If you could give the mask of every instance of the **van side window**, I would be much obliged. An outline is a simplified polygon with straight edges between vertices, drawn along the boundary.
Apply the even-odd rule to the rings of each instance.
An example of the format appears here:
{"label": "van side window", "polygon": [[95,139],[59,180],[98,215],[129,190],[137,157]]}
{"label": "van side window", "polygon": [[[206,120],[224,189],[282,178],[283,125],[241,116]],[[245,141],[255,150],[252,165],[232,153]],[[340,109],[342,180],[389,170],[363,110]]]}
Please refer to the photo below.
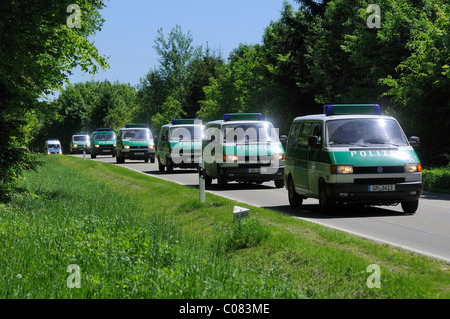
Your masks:
{"label": "van side window", "polygon": [[307,148],[308,146],[308,140],[311,135],[312,135],[313,127],[313,123],[311,122],[305,122],[301,129],[299,136],[299,138],[297,142],[297,146],[303,148]]}
{"label": "van side window", "polygon": [[312,136],[317,136],[318,138],[318,143],[320,144],[322,141],[322,123],[318,122],[319,123],[314,123],[314,128]]}
{"label": "van side window", "polygon": [[297,143],[299,130],[301,125],[301,123],[294,123],[291,128],[291,130],[289,134],[289,138],[287,144],[287,145],[291,147],[295,147]]}

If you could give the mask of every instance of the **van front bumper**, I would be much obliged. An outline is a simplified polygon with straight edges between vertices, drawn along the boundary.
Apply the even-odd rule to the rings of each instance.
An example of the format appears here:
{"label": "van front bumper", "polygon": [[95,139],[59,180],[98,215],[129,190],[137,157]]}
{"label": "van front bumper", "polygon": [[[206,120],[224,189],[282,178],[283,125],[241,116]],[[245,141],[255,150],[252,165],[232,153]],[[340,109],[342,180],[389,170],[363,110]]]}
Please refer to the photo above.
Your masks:
{"label": "van front bumper", "polygon": [[124,151],[122,150],[123,157],[127,159],[155,159],[155,151],[154,149],[150,149],[148,150],[132,150]]}
{"label": "van front bumper", "polygon": [[392,184],[396,186],[394,191],[369,191],[370,184],[348,184],[344,183],[326,184],[327,195],[331,201],[344,203],[346,202],[367,204],[371,205],[392,204],[402,202],[414,201],[419,199],[423,191],[423,183],[420,181],[416,182],[407,182]]}
{"label": "van front bumper", "polygon": [[260,182],[278,180],[283,180],[284,176],[284,167],[277,167],[263,166],[259,168],[251,167],[222,167],[221,170],[224,178],[229,181],[249,181]]}

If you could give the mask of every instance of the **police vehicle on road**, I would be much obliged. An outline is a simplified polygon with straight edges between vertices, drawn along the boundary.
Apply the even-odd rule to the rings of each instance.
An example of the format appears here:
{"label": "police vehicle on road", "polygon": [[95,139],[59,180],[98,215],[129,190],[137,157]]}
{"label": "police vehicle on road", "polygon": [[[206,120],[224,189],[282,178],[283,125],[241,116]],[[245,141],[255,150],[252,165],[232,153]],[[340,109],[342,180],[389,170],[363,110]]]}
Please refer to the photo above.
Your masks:
{"label": "police vehicle on road", "polygon": [[77,153],[83,153],[84,150],[87,153],[91,152],[90,151],[90,139],[88,133],[79,132],[72,135],[70,145],[70,151],[72,154]]}
{"label": "police vehicle on road", "polygon": [[151,164],[155,162],[155,146],[153,136],[151,130],[144,124],[126,124],[124,128],[119,129],[117,136],[116,151],[116,163],[124,163],[125,159],[140,160],[144,160],[146,164],[151,160]]}
{"label": "police vehicle on road", "polygon": [[207,123],[202,148],[202,156],[204,163],[205,184],[210,185],[213,179],[217,179],[219,187],[225,187],[229,181],[248,182],[260,183],[270,181],[274,181],[276,188],[285,187],[283,178],[285,153],[277,132],[271,123],[263,120],[261,113],[231,113],[224,115],[223,120],[212,121]]}
{"label": "police vehicle on road", "polygon": [[414,214],[418,207],[419,198],[423,190],[421,170],[421,163],[413,147],[419,145],[419,137],[412,137],[408,140],[398,122],[392,117],[381,114],[380,106],[370,104],[342,105],[325,105],[324,114],[298,117],[293,120],[288,137],[286,153],[285,180],[290,206],[300,206],[304,198],[317,198],[319,202],[321,212],[331,212],[337,203],[356,203],[368,205],[394,205],[400,203],[405,214]]}
{"label": "police vehicle on road", "polygon": [[62,154],[62,150],[61,145],[59,139],[48,139],[47,141],[46,139],[44,150],[45,155],[58,154]]}
{"label": "police vehicle on road", "polygon": [[97,128],[97,130],[92,133],[90,141],[91,145],[91,158],[95,158],[99,155],[112,155],[112,157],[116,157],[116,134],[109,128]]}
{"label": "police vehicle on road", "polygon": [[173,119],[171,124],[162,125],[158,139],[157,155],[159,171],[162,172],[167,168],[167,172],[172,172],[174,167],[181,168],[197,168],[201,154],[202,139],[204,132],[204,126],[199,119]]}

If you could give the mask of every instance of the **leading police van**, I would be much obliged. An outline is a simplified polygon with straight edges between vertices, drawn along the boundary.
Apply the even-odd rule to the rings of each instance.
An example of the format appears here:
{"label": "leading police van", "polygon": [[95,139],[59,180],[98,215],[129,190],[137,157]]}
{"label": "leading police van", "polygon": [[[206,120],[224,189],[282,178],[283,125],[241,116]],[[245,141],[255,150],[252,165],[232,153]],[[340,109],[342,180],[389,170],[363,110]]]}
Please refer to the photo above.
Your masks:
{"label": "leading police van", "polygon": [[206,123],[204,139],[202,146],[202,157],[204,164],[205,185],[210,185],[213,179],[217,179],[218,187],[225,187],[229,181],[248,182],[260,183],[270,181],[274,181],[276,188],[285,187],[283,178],[285,153],[277,132],[271,123],[263,120],[261,113],[232,113],[224,115],[223,119]]}
{"label": "leading police van", "polygon": [[399,124],[393,117],[381,115],[380,105],[365,104],[342,105],[325,105],[324,114],[299,117],[294,119],[289,132],[286,151],[285,182],[291,207],[300,206],[304,198],[314,198],[319,199],[320,212],[331,212],[336,203],[356,203],[368,205],[395,205],[400,203],[405,214],[414,214],[418,207],[418,203],[423,189],[421,172],[423,167],[413,147],[419,146],[419,137],[412,137],[408,140]]}
{"label": "leading police van", "polygon": [[199,119],[173,119],[171,123],[161,126],[158,142],[157,155],[159,171],[162,172],[167,168],[167,172],[172,172],[174,167],[183,168],[197,168],[201,154],[202,139],[204,132],[204,126]]}
{"label": "leading police van", "polygon": [[126,124],[124,128],[119,129],[117,136],[116,151],[116,163],[124,163],[125,159],[140,160],[144,160],[145,164],[149,162],[149,159],[153,164],[155,161],[155,144],[151,130],[144,124]]}

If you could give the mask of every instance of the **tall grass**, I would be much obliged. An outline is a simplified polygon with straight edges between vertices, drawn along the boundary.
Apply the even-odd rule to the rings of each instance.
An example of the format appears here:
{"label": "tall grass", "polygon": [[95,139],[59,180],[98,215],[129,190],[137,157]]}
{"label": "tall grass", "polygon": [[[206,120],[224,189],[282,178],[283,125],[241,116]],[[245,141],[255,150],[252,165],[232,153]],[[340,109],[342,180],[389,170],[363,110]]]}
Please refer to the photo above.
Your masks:
{"label": "tall grass", "polygon": [[[251,218],[233,223],[232,212],[236,202],[207,193],[205,204],[198,201],[198,190],[157,179],[118,166],[64,156],[46,159],[46,165],[28,174],[23,186],[27,191],[15,197],[10,205],[0,207],[0,298],[7,298],[213,298],[284,298],[450,298],[450,277],[449,264],[385,245],[375,243],[341,232],[262,208],[250,207]],[[377,264],[381,270],[381,288],[368,288],[368,265]],[[69,288],[74,273],[67,271],[69,265],[78,265],[80,277],[80,288]]]}
{"label": "tall grass", "polygon": [[[292,285],[271,273],[237,268],[218,252],[223,250],[213,250],[205,240],[185,234],[170,218],[157,214],[147,214],[143,205],[123,192],[115,191],[102,182],[91,178],[82,172],[68,166],[60,165],[56,158],[47,158],[47,164],[39,169],[37,174],[31,173],[27,175],[26,192],[17,196],[10,207],[3,206],[0,211],[0,298],[232,298],[296,298],[302,295]],[[71,280],[76,283],[75,273],[67,269],[69,265],[78,265],[80,288],[70,287]]]}

